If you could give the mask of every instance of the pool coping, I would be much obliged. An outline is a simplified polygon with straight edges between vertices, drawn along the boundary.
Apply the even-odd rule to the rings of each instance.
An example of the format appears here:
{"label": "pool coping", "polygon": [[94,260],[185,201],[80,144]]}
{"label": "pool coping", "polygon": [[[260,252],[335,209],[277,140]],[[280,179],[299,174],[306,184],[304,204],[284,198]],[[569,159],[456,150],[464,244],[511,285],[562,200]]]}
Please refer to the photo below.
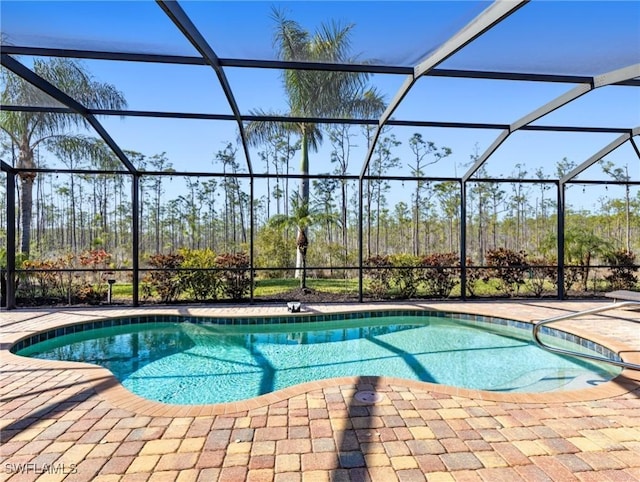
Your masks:
{"label": "pool coping", "polygon": [[[640,381],[640,372],[625,370],[614,379],[594,387],[567,391],[528,393],[523,392],[509,393],[470,389],[390,377],[362,377],[356,376],[326,379],[296,385],[250,399],[234,402],[203,405],[172,405],[145,399],[127,390],[109,370],[92,364],[76,362],[43,360],[18,356],[9,351],[14,344],[37,333],[57,328],[120,316],[112,315],[110,310],[101,311],[99,317],[92,313],[83,318],[81,309],[73,312],[84,319],[64,316],[64,309],[61,316],[46,321],[36,329],[3,333],[0,345],[0,358],[4,363],[37,370],[78,370],[81,374],[82,383],[118,408],[145,415],[175,417],[220,415],[240,412],[258,408],[323,388],[364,383],[397,386],[480,400],[520,403],[548,403],[599,400],[618,396],[636,389]],[[577,325],[570,328],[564,326],[561,330],[602,345],[621,356],[625,361],[640,363],[640,352],[627,344],[601,334],[582,330]],[[464,310],[441,307],[415,306],[400,309],[407,311],[443,311],[459,314],[484,316],[478,312],[478,305],[470,305]],[[127,309],[128,316],[180,314],[181,308],[172,307]],[[388,311],[389,307],[382,308],[363,305],[345,306],[341,312],[350,313],[357,311]],[[211,315],[209,308],[206,313],[191,316],[210,316],[223,318],[246,317],[240,310],[237,314]],[[535,322],[513,312],[508,319],[529,323]],[[191,308],[192,313],[198,313],[198,308]],[[501,316],[490,315],[495,318],[505,318]]]}

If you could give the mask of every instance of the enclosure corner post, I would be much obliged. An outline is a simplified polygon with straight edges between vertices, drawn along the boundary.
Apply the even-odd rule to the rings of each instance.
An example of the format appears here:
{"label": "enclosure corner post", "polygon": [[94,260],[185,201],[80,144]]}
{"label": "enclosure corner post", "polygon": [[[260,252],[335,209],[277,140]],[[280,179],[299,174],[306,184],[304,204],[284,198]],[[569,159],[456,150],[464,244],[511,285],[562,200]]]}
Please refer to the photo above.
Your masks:
{"label": "enclosure corner post", "polygon": [[[6,169],[7,174],[6,183],[7,202],[6,209],[7,228],[6,263],[6,269],[3,289],[4,293],[4,305],[7,310],[16,308],[15,287],[16,269],[16,244],[15,199],[15,192],[16,188],[15,183],[15,172],[11,169]],[[2,161],[3,171],[6,165]]]}
{"label": "enclosure corner post", "polygon": [[252,174],[249,181],[250,185],[250,195],[249,228],[249,245],[250,287],[250,298],[249,303],[254,304],[255,277],[254,262],[255,262],[254,255],[254,228],[255,218],[254,207],[255,207],[254,198],[255,194],[254,189],[254,178]]}
{"label": "enclosure corner post", "polygon": [[361,175],[359,179],[358,187],[359,191],[358,202],[358,302],[363,303],[363,229],[363,179]]}
{"label": "enclosure corner post", "polygon": [[140,208],[139,203],[140,201],[139,196],[140,174],[137,173],[133,174],[132,187],[132,267],[133,271],[132,276],[132,300],[133,306],[139,306],[139,218]]}
{"label": "enclosure corner post", "polygon": [[460,262],[461,270],[460,274],[461,298],[465,302],[467,299],[467,272],[466,253],[467,249],[466,234],[466,217],[467,213],[466,198],[466,181],[461,180],[460,187],[461,192],[460,201]]}
{"label": "enclosure corner post", "polygon": [[564,247],[565,243],[564,231],[565,225],[565,184],[562,182],[558,182],[557,189],[557,204],[558,208],[557,215],[557,230],[558,234],[557,239],[557,283],[558,299],[562,300],[565,299],[564,279],[565,277],[564,263],[565,253]]}

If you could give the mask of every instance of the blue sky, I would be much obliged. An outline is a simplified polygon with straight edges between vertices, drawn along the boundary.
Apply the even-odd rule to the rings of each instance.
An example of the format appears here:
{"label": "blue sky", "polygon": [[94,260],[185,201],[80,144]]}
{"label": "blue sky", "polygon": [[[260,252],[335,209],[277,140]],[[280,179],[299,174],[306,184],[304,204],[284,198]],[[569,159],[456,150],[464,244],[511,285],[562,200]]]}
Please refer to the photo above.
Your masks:
{"label": "blue sky", "polygon": [[[273,59],[271,12],[273,6],[284,9],[291,17],[312,32],[323,22],[353,23],[352,47],[361,58],[391,65],[413,66],[486,7],[488,2],[467,1],[243,2],[180,2],[219,57]],[[585,75],[598,74],[640,61],[640,1],[556,1],[535,0],[444,63],[441,67]],[[59,47],[191,55],[196,53],[154,1],[72,1],[2,1],[2,32],[18,45],[52,44]],[[456,121],[511,123],[574,86],[566,84],[433,78],[422,78],[417,82],[393,116],[405,120]],[[113,83],[125,94],[131,109],[216,113],[231,113],[212,69],[204,67],[140,64],[125,62],[84,61],[97,80]],[[236,140],[236,123],[132,118],[109,118],[100,120],[123,149],[137,150],[149,156],[165,151],[176,168],[198,171],[214,170],[210,160],[227,142]],[[512,135],[486,165],[490,175],[509,176],[520,162],[532,173],[541,167],[551,177],[558,161],[565,157],[578,164],[618,136],[614,134],[539,133],[519,132]],[[537,124],[549,124],[631,128],[640,125],[640,88],[604,87],[540,119]],[[416,131],[439,146],[451,147],[453,156],[433,171],[434,175],[447,176],[461,175],[474,152],[483,152],[500,133],[496,131],[464,129],[422,129],[402,127],[389,130],[404,144],[397,152],[408,163],[407,139]],[[287,113],[278,71],[239,68],[225,70],[242,113],[257,108]],[[629,164],[631,177],[640,181],[640,163],[628,144],[607,157],[620,165]],[[404,80],[404,76],[376,75],[370,80],[390,101]],[[312,157],[311,173],[329,172],[330,145],[326,141],[321,151]],[[366,151],[362,138],[352,154],[351,174],[358,174]],[[264,171],[256,149],[250,152],[255,171]],[[590,170],[590,178],[605,178],[598,168]]]}

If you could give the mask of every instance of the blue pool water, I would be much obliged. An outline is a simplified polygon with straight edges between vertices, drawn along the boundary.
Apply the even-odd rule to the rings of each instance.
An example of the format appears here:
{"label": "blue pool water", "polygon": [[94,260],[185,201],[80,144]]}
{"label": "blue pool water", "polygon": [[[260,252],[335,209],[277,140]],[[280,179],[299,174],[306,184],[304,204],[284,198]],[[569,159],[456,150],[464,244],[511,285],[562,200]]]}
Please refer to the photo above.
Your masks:
{"label": "blue pool water", "polygon": [[170,323],[158,322],[94,329],[56,337],[21,349],[16,354],[40,358],[89,362],[106,367],[131,391],[147,399],[176,404],[206,404],[242,400],[305,382],[341,376],[388,376],[484,390],[530,392],[583,388],[608,380],[619,373],[619,369],[560,356],[541,350],[527,339],[528,331],[504,327],[487,330],[442,317],[389,316],[356,320],[268,325],[220,325],[213,323]]}

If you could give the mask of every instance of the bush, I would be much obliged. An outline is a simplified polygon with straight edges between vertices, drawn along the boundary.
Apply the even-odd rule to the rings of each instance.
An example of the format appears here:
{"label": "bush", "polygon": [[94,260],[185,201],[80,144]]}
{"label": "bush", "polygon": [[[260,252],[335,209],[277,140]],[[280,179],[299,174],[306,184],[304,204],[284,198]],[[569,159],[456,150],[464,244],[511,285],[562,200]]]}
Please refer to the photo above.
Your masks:
{"label": "bush", "polygon": [[[295,239],[289,239],[284,234],[282,227],[269,224],[258,230],[255,242],[255,249],[257,254],[254,260],[255,266],[259,268],[268,268],[276,266],[290,266],[295,264],[295,259],[297,248],[295,244]],[[284,271],[275,269],[273,270],[261,269],[259,272],[262,277],[267,278],[279,278],[283,276]]]}
{"label": "bush", "polygon": [[65,288],[63,280],[63,273],[59,271],[39,271],[42,270],[56,270],[66,267],[62,264],[62,260],[26,260],[23,264],[23,269],[27,271],[23,275],[23,282],[20,286],[20,290],[24,296],[28,298],[57,299],[64,298],[65,292]]}
{"label": "bush", "polygon": [[[584,268],[580,266],[570,266],[564,265],[564,281],[563,285],[565,293],[568,293],[570,289],[572,289],[574,285],[582,280],[584,276]],[[557,279],[553,284],[557,285]]]}
{"label": "bush", "polygon": [[396,254],[389,257],[393,266],[392,277],[392,283],[398,290],[399,296],[404,299],[411,298],[416,295],[420,279],[418,275],[418,268],[420,261],[416,256],[405,254]]}
{"label": "bush", "polygon": [[111,254],[107,252],[104,249],[100,248],[86,251],[80,254],[79,261],[81,266],[91,268],[95,270],[90,276],[91,282],[80,286],[76,291],[76,295],[81,303],[98,304],[102,301],[106,300],[108,286],[100,270],[108,269],[109,264],[111,260]]}
{"label": "bush", "polygon": [[100,288],[90,284],[86,283],[87,284],[79,285],[75,290],[75,298],[78,302],[93,305],[97,305],[105,300],[106,293]]}
{"label": "bush", "polygon": [[470,296],[477,296],[476,291],[476,285],[478,281],[484,278],[485,274],[485,270],[482,268],[478,268],[474,267],[473,260],[470,258],[466,258],[466,289]]}
{"label": "bush", "polygon": [[150,256],[149,261],[150,266],[158,269],[149,272],[144,276],[142,285],[143,297],[148,299],[154,291],[160,298],[161,302],[166,303],[176,301],[182,290],[180,274],[177,270],[180,266],[184,259],[181,254],[157,254]]}
{"label": "bush", "polygon": [[392,273],[390,258],[386,255],[380,256],[373,256],[365,260],[364,263],[365,268],[363,274],[365,278],[369,280],[368,285],[368,290],[372,296],[379,299],[382,298],[390,292]]}
{"label": "bush", "polygon": [[219,273],[220,287],[223,295],[234,300],[238,300],[244,297],[251,290],[252,284],[248,254],[244,253],[226,253],[219,255],[216,259],[216,266],[220,269]]}
{"label": "bush", "polygon": [[530,261],[529,266],[530,280],[530,284],[532,292],[536,297],[542,297],[548,282],[549,282],[557,287],[557,268],[552,266],[556,262],[547,260],[543,258],[538,258]]}
{"label": "bush", "polygon": [[[36,298],[41,302],[52,303],[65,302],[69,304],[76,303],[98,304],[105,300],[108,287],[101,270],[106,270],[112,256],[103,249],[84,251],[78,256],[68,254],[55,259],[45,260],[25,260],[22,264],[22,268],[26,271],[21,275],[22,281],[19,288],[19,295],[33,302]],[[78,266],[95,270],[88,272],[72,272]]]}
{"label": "bush", "polygon": [[434,253],[427,256],[423,257],[420,264],[424,267],[421,274],[421,279],[424,283],[426,288],[426,295],[433,296],[448,297],[458,281],[460,271],[459,264],[459,256],[454,253]]}
{"label": "bush", "polygon": [[211,249],[198,250],[182,249],[179,252],[183,259],[180,265],[181,268],[198,268],[179,272],[180,286],[185,290],[197,301],[209,300],[216,299],[220,282],[220,277],[216,269],[216,255]]}
{"label": "bush", "polygon": [[604,279],[610,284],[612,290],[621,289],[633,289],[638,282],[638,278],[633,274],[639,270],[635,263],[635,254],[629,251],[623,250],[619,250],[605,254],[605,258],[608,264],[613,265],[609,268],[610,272]]}
{"label": "bush", "polygon": [[517,293],[522,285],[525,284],[525,276],[529,268],[524,251],[515,251],[505,248],[498,248],[493,250],[489,250],[486,257],[488,268],[483,281],[488,282],[490,278],[498,279],[499,283],[498,289],[511,296],[515,291]]}
{"label": "bush", "polygon": [[220,295],[236,300],[243,298],[251,289],[251,274],[248,255],[244,253],[228,253],[216,255],[210,249],[200,250],[192,250],[184,249],[176,254],[157,254],[149,257],[149,264],[156,269],[147,273],[143,280],[142,287],[143,296],[146,300],[155,294],[159,297],[161,303],[175,302],[185,290],[198,301],[217,299]]}

